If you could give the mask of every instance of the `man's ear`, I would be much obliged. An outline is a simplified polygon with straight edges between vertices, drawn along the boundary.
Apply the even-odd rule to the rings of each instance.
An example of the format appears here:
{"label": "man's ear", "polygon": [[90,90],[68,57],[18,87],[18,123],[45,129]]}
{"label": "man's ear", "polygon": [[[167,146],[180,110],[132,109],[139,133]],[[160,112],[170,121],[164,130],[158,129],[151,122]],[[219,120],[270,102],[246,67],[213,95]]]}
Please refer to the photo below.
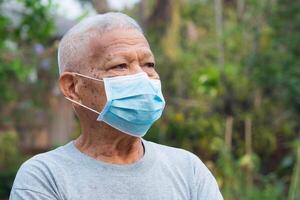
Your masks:
{"label": "man's ear", "polygon": [[77,82],[74,74],[70,72],[63,72],[60,77],[59,80],[59,85],[60,89],[64,96],[74,100],[79,100],[79,98],[75,88],[76,88],[76,86]]}

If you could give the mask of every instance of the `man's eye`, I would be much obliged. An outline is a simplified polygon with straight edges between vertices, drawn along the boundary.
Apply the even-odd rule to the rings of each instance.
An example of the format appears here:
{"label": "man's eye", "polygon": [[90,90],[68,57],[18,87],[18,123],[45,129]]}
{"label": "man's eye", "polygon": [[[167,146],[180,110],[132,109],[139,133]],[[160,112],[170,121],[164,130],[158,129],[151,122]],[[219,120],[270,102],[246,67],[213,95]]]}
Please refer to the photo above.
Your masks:
{"label": "man's eye", "polygon": [[150,62],[149,63],[145,63],[146,68],[147,67],[154,68],[155,66],[155,64]]}
{"label": "man's eye", "polygon": [[121,63],[123,64],[116,65],[110,68],[111,69],[124,69],[128,68],[128,67],[126,63]]}

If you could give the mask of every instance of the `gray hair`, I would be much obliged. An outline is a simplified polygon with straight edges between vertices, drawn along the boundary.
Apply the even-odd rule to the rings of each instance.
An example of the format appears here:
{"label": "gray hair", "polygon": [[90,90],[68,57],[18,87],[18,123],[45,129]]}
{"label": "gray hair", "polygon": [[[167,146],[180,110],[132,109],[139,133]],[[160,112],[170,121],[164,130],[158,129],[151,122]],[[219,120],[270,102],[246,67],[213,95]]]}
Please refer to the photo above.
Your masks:
{"label": "gray hair", "polygon": [[79,23],[73,27],[65,34],[60,43],[58,49],[58,60],[59,72],[60,74],[67,69],[74,69],[78,66],[83,64],[80,58],[86,51],[87,45],[94,38],[95,34],[98,36],[106,32],[119,28],[129,29],[133,29],[137,30],[142,33],[143,33],[142,29],[134,19],[130,17],[125,14],[117,12],[108,12],[110,13],[100,14],[95,16],[89,17],[83,20]]}

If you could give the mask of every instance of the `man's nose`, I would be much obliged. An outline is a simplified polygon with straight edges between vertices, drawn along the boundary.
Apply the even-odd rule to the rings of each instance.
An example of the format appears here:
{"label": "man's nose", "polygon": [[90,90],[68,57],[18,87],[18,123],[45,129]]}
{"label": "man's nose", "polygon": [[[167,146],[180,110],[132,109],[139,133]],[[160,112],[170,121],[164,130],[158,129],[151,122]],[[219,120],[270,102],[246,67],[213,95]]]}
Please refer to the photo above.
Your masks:
{"label": "man's nose", "polygon": [[130,74],[134,74],[138,73],[143,72],[143,70],[140,64],[141,63],[136,62],[132,63],[132,64],[130,68]]}

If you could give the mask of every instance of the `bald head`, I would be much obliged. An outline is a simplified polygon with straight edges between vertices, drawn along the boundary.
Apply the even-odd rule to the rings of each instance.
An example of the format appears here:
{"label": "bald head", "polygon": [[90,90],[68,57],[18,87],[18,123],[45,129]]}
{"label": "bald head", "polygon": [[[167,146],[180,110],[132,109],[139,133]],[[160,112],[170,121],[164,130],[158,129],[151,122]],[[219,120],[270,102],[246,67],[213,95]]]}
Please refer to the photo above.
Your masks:
{"label": "bald head", "polygon": [[101,37],[102,34],[111,31],[115,29],[133,29],[143,33],[141,28],[134,19],[122,13],[110,12],[105,14],[101,14],[87,18],[83,20],[68,31],[64,36],[61,41],[59,45],[58,52],[58,60],[59,72],[60,74],[65,71],[71,71],[80,72],[82,68],[88,64],[89,56],[94,53],[89,51],[91,50],[90,46],[97,37]]}

